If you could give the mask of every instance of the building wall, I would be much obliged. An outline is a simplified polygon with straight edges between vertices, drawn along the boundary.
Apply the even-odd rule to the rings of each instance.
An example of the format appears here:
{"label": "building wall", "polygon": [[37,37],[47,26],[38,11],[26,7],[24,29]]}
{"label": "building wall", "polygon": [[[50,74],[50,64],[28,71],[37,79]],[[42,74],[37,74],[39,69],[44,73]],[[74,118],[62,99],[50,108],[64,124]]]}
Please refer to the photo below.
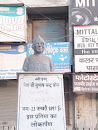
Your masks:
{"label": "building wall", "polygon": [[0,4],[19,4],[21,3],[17,0],[0,0]]}
{"label": "building wall", "polygon": [[0,4],[8,4],[6,5],[11,4],[19,4],[23,3],[31,7],[46,7],[59,6],[68,6],[69,1],[68,3],[69,0],[35,0],[37,1],[33,0],[0,0]]}
{"label": "building wall", "polygon": [[[1,96],[2,107],[0,109],[1,109],[0,113],[1,112],[0,125],[3,126],[16,126],[16,120],[17,116],[16,118],[17,108],[17,82],[8,82],[5,84],[5,88],[3,88],[1,87],[0,91],[1,89],[2,98]],[[17,1],[19,0],[9,0],[11,1],[5,0],[0,0],[0,5],[4,4],[7,5],[21,5],[23,3],[31,7],[49,7],[68,6],[68,0],[59,0],[61,1],[57,0],[35,0],[37,1],[31,0],[21,0]],[[71,97],[69,94],[71,93],[68,91],[66,91],[65,96],[67,96],[66,105],[67,124],[67,130],[72,130],[73,126],[73,111]],[[32,41],[33,32],[32,29],[33,28],[32,25],[32,21],[28,16],[27,31],[27,38],[28,43],[31,43]],[[67,20],[66,26],[68,26],[68,22]],[[9,98],[6,97],[10,96],[9,97]],[[18,2],[20,1],[21,1],[22,2]],[[7,111],[5,112],[3,111]],[[10,116],[10,120],[9,118]],[[7,112],[8,111],[8,114]]]}
{"label": "building wall", "polygon": [[31,7],[44,7],[57,6],[68,6],[68,0],[35,0],[37,1],[32,0],[26,1],[28,0],[23,0],[23,2]]}

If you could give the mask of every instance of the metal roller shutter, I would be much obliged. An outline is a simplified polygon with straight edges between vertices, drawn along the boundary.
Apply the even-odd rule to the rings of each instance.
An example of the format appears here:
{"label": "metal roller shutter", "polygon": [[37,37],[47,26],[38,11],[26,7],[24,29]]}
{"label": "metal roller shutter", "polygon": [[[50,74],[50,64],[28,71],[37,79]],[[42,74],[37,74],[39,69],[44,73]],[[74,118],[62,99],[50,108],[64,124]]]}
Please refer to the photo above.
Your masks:
{"label": "metal roller shutter", "polygon": [[32,23],[33,30],[32,28],[33,32],[32,35],[33,33],[33,38],[37,35],[39,34],[45,41],[46,42],[64,42],[65,40],[65,20],[51,20],[53,21],[49,20],[33,20],[33,25]]}
{"label": "metal roller shutter", "polygon": [[14,122],[14,124],[16,123],[16,119],[17,103],[17,81],[13,80],[7,80],[9,81],[3,80],[1,81],[0,82],[0,125],[7,124],[5,125],[9,124],[7,125],[13,125]]}

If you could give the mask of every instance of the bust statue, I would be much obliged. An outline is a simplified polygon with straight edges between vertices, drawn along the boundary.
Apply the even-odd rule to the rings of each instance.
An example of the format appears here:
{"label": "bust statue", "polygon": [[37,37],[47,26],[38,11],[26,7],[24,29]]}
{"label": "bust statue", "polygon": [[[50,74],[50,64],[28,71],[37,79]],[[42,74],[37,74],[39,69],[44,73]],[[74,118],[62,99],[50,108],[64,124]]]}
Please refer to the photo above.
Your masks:
{"label": "bust statue", "polygon": [[45,47],[45,42],[38,34],[34,39],[33,44],[32,42],[32,47],[34,50],[34,54],[30,55],[31,56],[26,57],[23,65],[23,69],[24,71],[39,72],[50,72],[54,71],[54,68],[53,63],[50,57],[47,56],[43,54]]}

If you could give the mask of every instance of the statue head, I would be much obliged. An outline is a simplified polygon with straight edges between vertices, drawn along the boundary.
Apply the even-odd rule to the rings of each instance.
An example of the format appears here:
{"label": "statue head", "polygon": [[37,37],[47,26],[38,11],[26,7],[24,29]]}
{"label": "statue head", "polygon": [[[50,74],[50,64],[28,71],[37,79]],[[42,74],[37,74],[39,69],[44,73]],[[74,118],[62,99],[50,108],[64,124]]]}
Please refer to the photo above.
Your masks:
{"label": "statue head", "polygon": [[35,53],[38,54],[39,53],[43,53],[45,48],[45,41],[38,35],[34,38],[33,42],[32,47],[33,48]]}

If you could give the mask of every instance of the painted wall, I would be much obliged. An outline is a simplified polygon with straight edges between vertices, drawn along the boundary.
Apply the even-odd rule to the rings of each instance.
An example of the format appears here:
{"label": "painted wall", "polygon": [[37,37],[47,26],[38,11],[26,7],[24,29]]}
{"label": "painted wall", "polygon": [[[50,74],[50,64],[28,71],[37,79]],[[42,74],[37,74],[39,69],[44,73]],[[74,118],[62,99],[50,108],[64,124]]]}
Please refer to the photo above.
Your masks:
{"label": "painted wall", "polygon": [[19,4],[21,3],[17,0],[0,0],[0,4],[4,4],[2,5],[7,4]]}
{"label": "painted wall", "polygon": [[18,4],[22,4],[23,3],[31,7],[47,7],[60,6],[68,6],[69,0],[35,0],[37,1],[33,0],[0,0],[0,4],[5,4],[3,5],[8,4],[6,5],[10,4],[14,4],[14,5]]}

